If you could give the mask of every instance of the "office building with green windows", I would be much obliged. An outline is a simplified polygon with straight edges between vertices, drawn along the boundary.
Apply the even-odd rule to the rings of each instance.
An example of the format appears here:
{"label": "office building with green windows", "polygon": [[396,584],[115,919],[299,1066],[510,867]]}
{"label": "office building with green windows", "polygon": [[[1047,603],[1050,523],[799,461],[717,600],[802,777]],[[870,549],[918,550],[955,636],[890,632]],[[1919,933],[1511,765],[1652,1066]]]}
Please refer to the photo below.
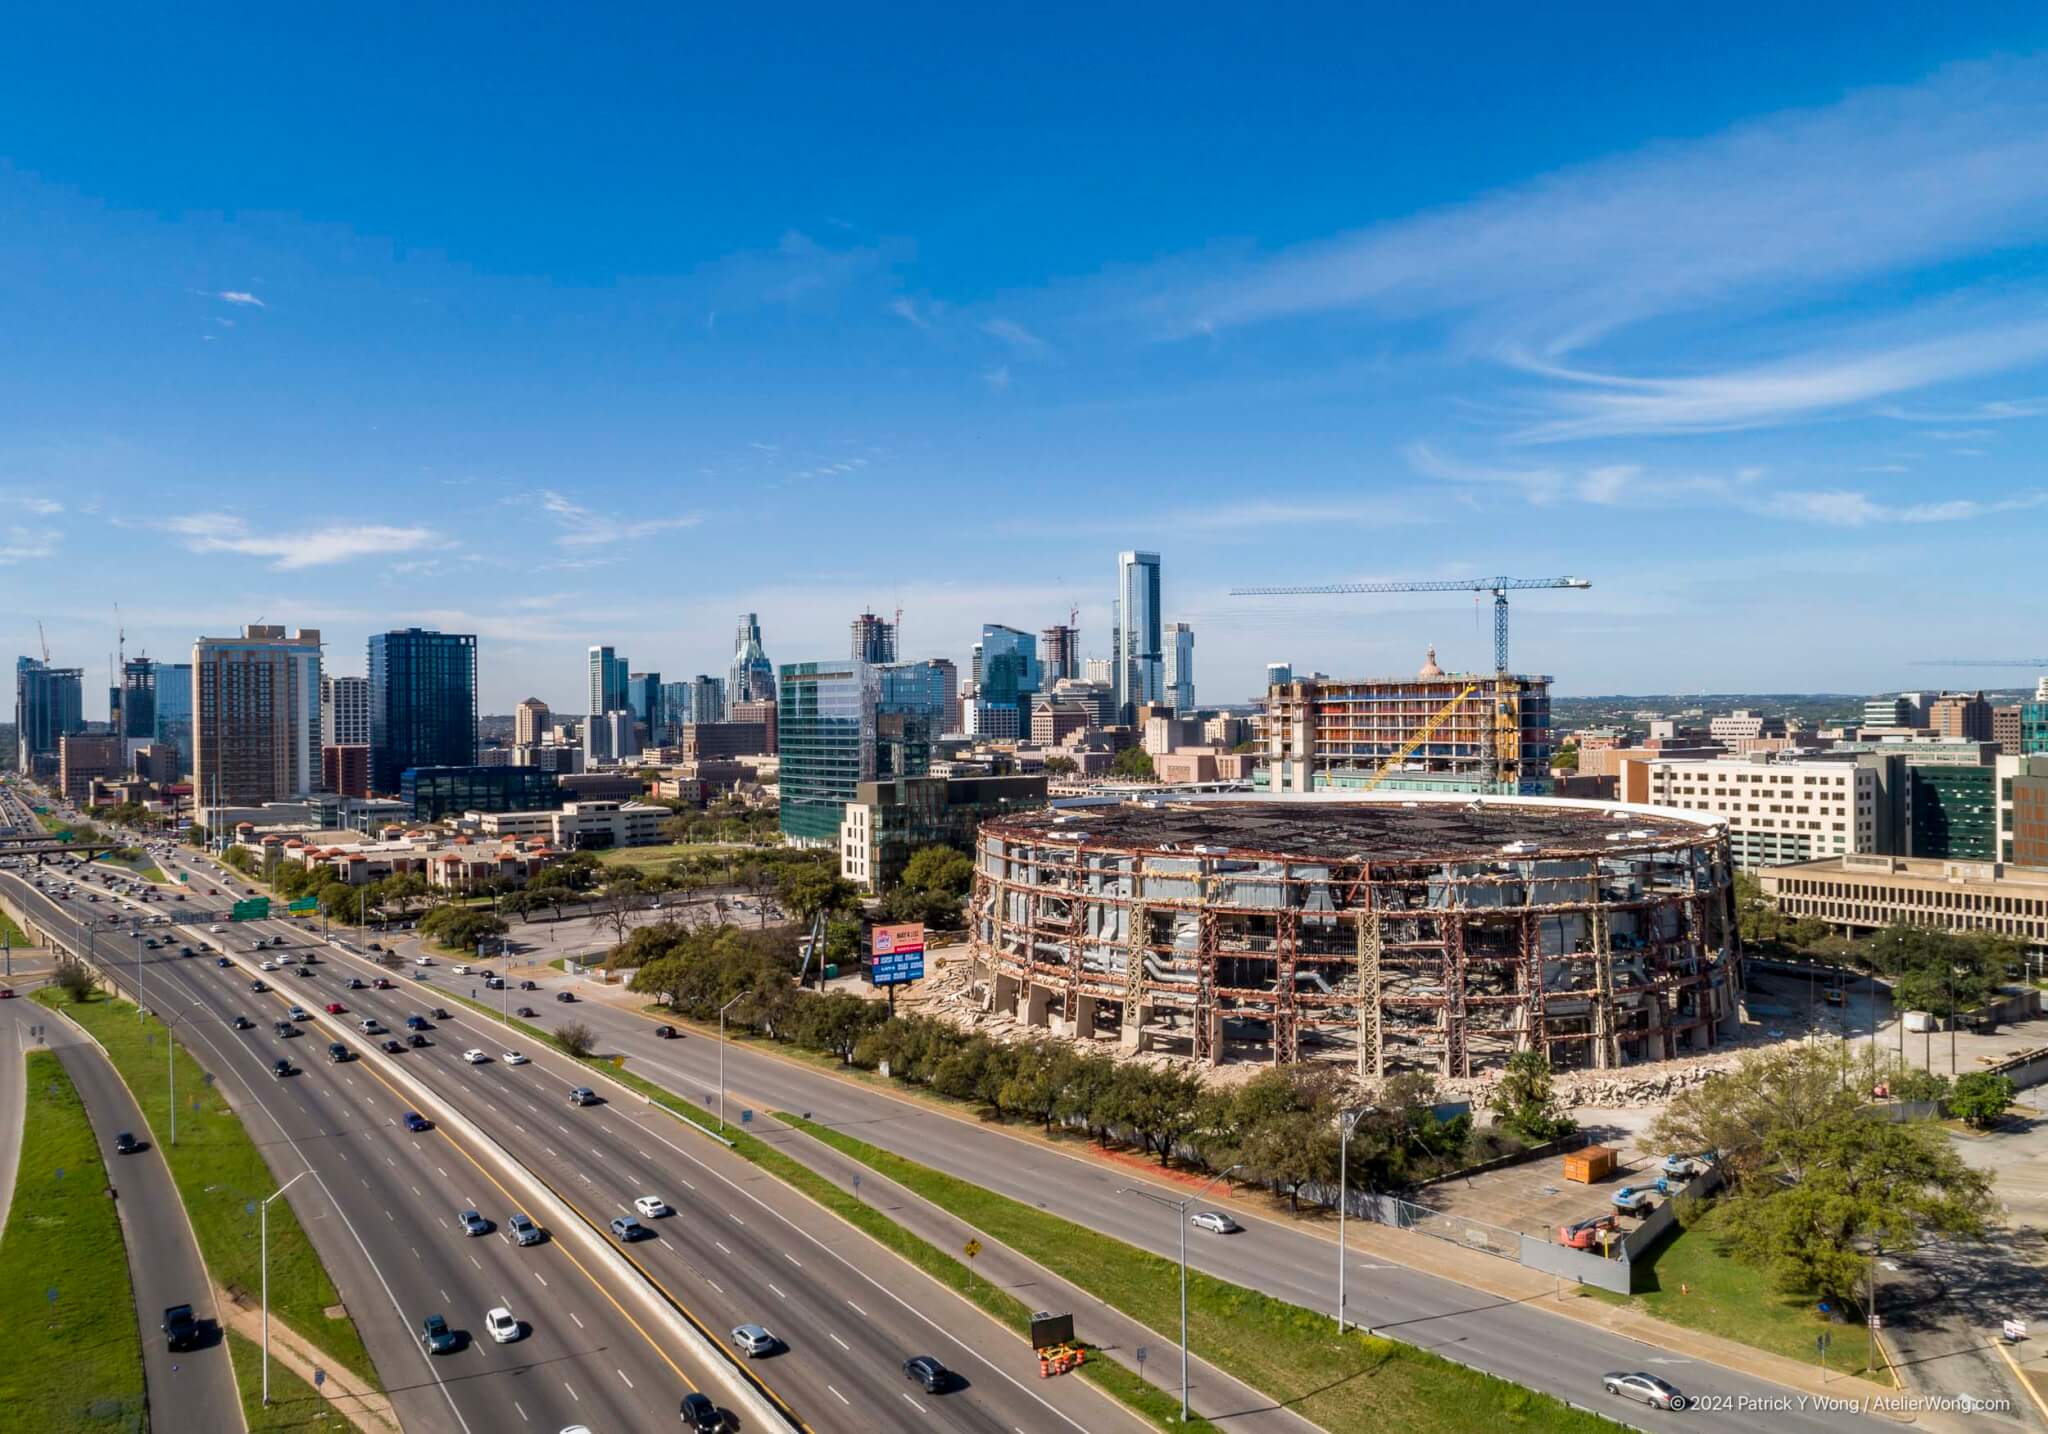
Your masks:
{"label": "office building with green windows", "polygon": [[843,809],[856,797],[860,782],[875,780],[877,764],[877,711],[880,694],[880,669],[857,658],[782,664],[777,699],[781,831],[794,845],[837,845]]}
{"label": "office building with green windows", "polygon": [[1988,765],[1914,765],[1909,768],[1907,799],[1909,834],[1908,853],[1911,857],[1993,861],[1998,857],[1999,794],[1995,767]]}
{"label": "office building with green windows", "polygon": [[483,766],[409,768],[400,774],[397,791],[414,820],[433,821],[471,811],[490,813],[559,810],[566,799],[556,773],[535,767]]}
{"label": "office building with green windows", "polygon": [[477,648],[475,636],[413,628],[373,635],[368,650],[371,786],[379,794],[398,790],[401,774],[412,768],[465,768],[477,762]]}

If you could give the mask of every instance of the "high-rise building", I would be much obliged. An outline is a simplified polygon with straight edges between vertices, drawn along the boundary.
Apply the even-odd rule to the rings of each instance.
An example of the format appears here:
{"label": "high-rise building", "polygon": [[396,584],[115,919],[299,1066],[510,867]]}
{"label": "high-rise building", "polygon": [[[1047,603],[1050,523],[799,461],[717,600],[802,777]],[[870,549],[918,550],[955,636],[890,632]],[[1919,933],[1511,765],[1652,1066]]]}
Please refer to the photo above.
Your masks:
{"label": "high-rise building", "polygon": [[724,720],[725,710],[724,680],[700,673],[690,683],[690,720],[698,722],[716,722]]}
{"label": "high-rise building", "polygon": [[1041,650],[1040,654],[1044,680],[1047,686],[1062,679],[1077,678],[1081,675],[1077,626],[1056,624],[1042,630],[1040,637]]}
{"label": "high-rise building", "polygon": [[760,726],[763,730],[764,744],[760,751],[772,755],[777,751],[777,706],[773,700],[756,699],[747,701],[727,703],[725,726],[734,724]]}
{"label": "high-rise building", "polygon": [[2021,754],[2021,708],[2019,704],[1995,706],[1992,710],[1992,740],[1998,744],[2003,754],[2016,755]]}
{"label": "high-rise building", "polygon": [[155,720],[152,743],[175,751],[175,756],[165,759],[172,763],[180,781],[190,774],[193,751],[193,670],[190,664],[157,663],[155,677]]}
{"label": "high-rise building", "polygon": [[1083,667],[1083,674],[1086,681],[1103,685],[1115,691],[1112,660],[1107,658],[1091,658],[1085,660]]}
{"label": "high-rise building", "polygon": [[343,796],[362,799],[369,797],[369,747],[361,744],[339,744],[322,746],[322,790]]}
{"label": "high-rise building", "polygon": [[1138,705],[1161,702],[1164,697],[1164,662],[1162,646],[1160,557],[1156,553],[1125,551],[1118,556],[1118,589],[1113,659],[1113,685],[1122,720],[1130,721]]}
{"label": "high-rise building", "polygon": [[691,685],[687,680],[662,683],[662,698],[664,710],[668,713],[671,721],[679,727],[694,720],[692,701]]}
{"label": "high-rise building", "polygon": [[82,668],[52,668],[39,658],[21,657],[17,658],[16,715],[17,767],[24,772],[35,772],[39,758],[45,771],[55,772],[61,737],[85,731],[82,709]]}
{"label": "high-rise building", "polygon": [[2048,695],[2037,695],[2036,700],[2020,704],[2019,721],[2019,745],[2016,753],[2023,755],[2048,755]]}
{"label": "high-rise building", "polygon": [[370,741],[370,679],[364,677],[323,674],[321,681],[321,724],[323,745],[369,746]]}
{"label": "high-rise building", "polygon": [[1294,675],[1291,663],[1283,662],[1267,663],[1266,672],[1266,686],[1268,690],[1276,686],[1285,686],[1293,681]]}
{"label": "high-rise building", "polygon": [[1194,632],[1187,623],[1175,623],[1165,632],[1163,681],[1165,702],[1178,714],[1192,713],[1195,707],[1194,658]]}
{"label": "high-rise building", "polygon": [[589,712],[594,715],[627,708],[627,684],[629,676],[629,662],[616,654],[614,648],[607,646],[590,646],[588,653],[588,690]]}
{"label": "high-rise building", "polygon": [[637,739],[634,715],[629,708],[590,716],[583,725],[583,751],[586,769],[601,762],[624,760],[638,755],[641,749]]}
{"label": "high-rise building", "polygon": [[541,743],[550,728],[550,710],[547,704],[536,697],[531,697],[519,703],[515,709],[515,744],[524,746]]}
{"label": "high-rise building", "polygon": [[477,760],[477,649],[475,636],[411,628],[370,636],[368,650],[371,769],[371,785],[376,792],[388,794],[398,791],[402,773],[410,768],[474,766]]}
{"label": "high-rise building", "polygon": [[1929,705],[1927,726],[1937,735],[1948,738],[1971,741],[1991,741],[1993,737],[1990,705],[1981,692],[1973,693],[1944,693]]}
{"label": "high-rise building", "polygon": [[123,664],[119,712],[121,737],[141,745],[153,740],[155,730],[157,662],[144,656],[128,660]]}
{"label": "high-rise building", "polygon": [[[1035,641],[1031,634],[999,624],[985,624],[982,630],[980,680],[975,700],[978,710],[974,727],[975,732],[993,734],[1000,727],[1013,737],[1029,731],[1031,699],[1043,686]],[[1015,718],[984,718],[989,708],[1008,709]]]}
{"label": "high-rise building", "polygon": [[643,725],[648,733],[649,741],[656,745],[663,745],[669,721],[661,698],[662,684],[660,674],[656,673],[629,673],[627,685],[627,709],[631,711],[635,720]]}
{"label": "high-rise building", "polygon": [[1786,758],[1760,753],[1736,757],[1673,758],[1650,756],[1629,764],[1628,784],[1643,784],[1632,799],[1682,810],[1726,824],[1732,856],[1738,866],[1751,868],[1881,851],[1887,840],[1878,792],[1884,775],[1878,767],[1846,757]]}
{"label": "high-rise building", "polygon": [[810,845],[837,844],[843,808],[856,797],[859,782],[876,780],[879,670],[855,658],[832,661],[784,663],[778,671],[778,732],[781,830],[793,843]]}
{"label": "high-rise building", "polygon": [[61,792],[68,801],[80,804],[88,802],[93,781],[118,777],[127,771],[124,739],[116,734],[93,735],[67,734],[59,739],[58,781]]}
{"label": "high-rise building", "polygon": [[201,807],[254,805],[302,799],[312,794],[320,780],[320,708],[321,640],[318,630],[304,628],[288,636],[282,625],[247,625],[239,637],[199,638],[193,652],[195,711],[193,726],[194,799]]}
{"label": "high-rise building", "polygon": [[875,614],[864,612],[853,620],[851,626],[851,655],[854,659],[874,665],[895,663],[897,651],[895,626]]}
{"label": "high-rise building", "polygon": [[730,703],[773,701],[775,696],[774,667],[765,653],[757,614],[745,613],[738,620],[734,656],[727,679],[727,696]]}

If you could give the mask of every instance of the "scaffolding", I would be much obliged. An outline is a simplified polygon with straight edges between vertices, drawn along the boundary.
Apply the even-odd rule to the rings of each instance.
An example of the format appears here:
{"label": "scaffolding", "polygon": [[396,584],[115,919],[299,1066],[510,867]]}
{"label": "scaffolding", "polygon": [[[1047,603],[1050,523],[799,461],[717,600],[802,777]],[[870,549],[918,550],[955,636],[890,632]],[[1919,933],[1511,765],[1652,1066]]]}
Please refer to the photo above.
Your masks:
{"label": "scaffolding", "polygon": [[980,828],[971,909],[974,966],[991,1006],[1068,1035],[1184,1055],[1205,1066],[1238,1060],[1339,1062],[1373,1078],[1412,1068],[1460,1078],[1500,1068],[1516,1050],[1543,1050],[1557,1069],[1607,1068],[1707,1051],[1736,1016],[1739,953],[1726,837],[1719,829],[1639,809],[1577,807],[1528,799],[1469,801],[1375,799],[1368,801],[1237,800],[1138,804],[997,817]]}

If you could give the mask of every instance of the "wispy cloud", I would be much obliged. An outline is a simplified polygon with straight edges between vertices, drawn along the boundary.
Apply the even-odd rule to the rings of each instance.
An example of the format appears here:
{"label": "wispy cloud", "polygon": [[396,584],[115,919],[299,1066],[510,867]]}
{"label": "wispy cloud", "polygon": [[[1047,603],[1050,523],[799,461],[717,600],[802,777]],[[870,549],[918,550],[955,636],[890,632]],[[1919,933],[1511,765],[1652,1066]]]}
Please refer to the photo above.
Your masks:
{"label": "wispy cloud", "polygon": [[1800,355],[1773,363],[1687,377],[1647,378],[1566,367],[1512,352],[1505,356],[1523,370],[1560,384],[1540,399],[1560,415],[1525,426],[1510,437],[1519,442],[1543,443],[1634,434],[1702,433],[1765,426],[1836,411],[1916,389],[2003,370],[2048,357],[2048,321],[2036,320],[1885,346]]}
{"label": "wispy cloud", "polygon": [[1317,313],[1467,314],[1476,348],[1504,341],[1555,356],[1635,321],[1781,288],[1807,292],[2048,232],[2048,59],[2030,58],[1946,67],[1917,85],[1863,90],[1827,107],[1772,115],[1697,142],[1668,144],[1570,169],[1487,197],[1237,264],[1215,277],[1213,263],[1197,259],[1161,271],[1140,311],[1179,335]]}
{"label": "wispy cloud", "polygon": [[983,332],[1005,343],[1018,355],[1030,358],[1042,358],[1050,356],[1053,351],[1051,345],[1019,323],[1007,318],[998,317],[985,320],[979,326]]}
{"label": "wispy cloud", "polygon": [[32,529],[20,526],[10,526],[5,531],[4,539],[0,539],[0,566],[11,565],[20,561],[46,558],[55,555],[62,534],[56,529]]}
{"label": "wispy cloud", "polygon": [[1000,392],[1008,389],[1011,382],[1011,372],[1008,365],[999,365],[983,372],[982,377],[985,384],[992,390]]}
{"label": "wispy cloud", "polygon": [[1931,524],[1971,520],[1994,515],[2034,509],[2048,503],[2048,493],[2032,493],[1994,501],[1959,499],[1908,505],[1893,505],[1880,502],[1859,491],[1832,490],[1828,491],[1791,491],[1775,494],[1757,505],[1759,511],[1772,515],[1806,519],[1833,526],[1856,527],[1882,523]]}
{"label": "wispy cloud", "polygon": [[2009,421],[2048,416],[2048,396],[2006,400],[1993,400],[1965,406],[1959,409],[1928,411],[1914,410],[1891,406],[1881,406],[1874,411],[1882,416],[1915,423],[1962,423],[1966,424]]}
{"label": "wispy cloud", "polygon": [[929,330],[932,322],[920,312],[915,301],[906,297],[899,297],[890,302],[889,311],[917,328]]}
{"label": "wispy cloud", "polygon": [[226,290],[213,292],[212,297],[234,305],[261,308],[267,307],[265,302],[252,293],[245,291]]}
{"label": "wispy cloud", "polygon": [[641,518],[624,518],[602,513],[575,502],[559,492],[545,489],[539,496],[540,506],[556,518],[562,530],[555,541],[563,547],[598,546],[641,539],[665,532],[697,526],[703,521],[700,515]]}
{"label": "wispy cloud", "polygon": [[269,559],[272,570],[292,570],[329,565],[368,556],[382,556],[416,550],[438,541],[432,529],[378,525],[333,525],[272,534],[252,532],[244,520],[232,514],[204,513],[165,520],[168,529],[184,538],[187,549],[197,553],[230,553]]}
{"label": "wispy cloud", "polygon": [[29,512],[44,516],[53,516],[64,512],[64,504],[59,501],[35,494],[0,495],[0,501],[19,507]]}

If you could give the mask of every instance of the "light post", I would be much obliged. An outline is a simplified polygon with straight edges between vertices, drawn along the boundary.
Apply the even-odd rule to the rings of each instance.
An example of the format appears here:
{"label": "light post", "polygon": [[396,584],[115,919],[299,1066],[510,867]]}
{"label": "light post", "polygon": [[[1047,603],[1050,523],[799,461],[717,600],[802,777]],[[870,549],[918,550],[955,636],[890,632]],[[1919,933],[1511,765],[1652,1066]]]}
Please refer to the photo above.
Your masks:
{"label": "light post", "polygon": [[135,944],[135,957],[137,982],[136,999],[137,1019],[139,1024],[143,1011],[143,981],[141,933],[139,927],[132,927],[129,933]]}
{"label": "light post", "polygon": [[301,1172],[261,1202],[259,1214],[261,1242],[262,1292],[262,1333],[264,1372],[262,1394],[262,1402],[266,1407],[270,1404],[269,1387],[269,1328],[267,1245],[267,1210],[269,1203],[286,1193],[292,1185],[312,1171]]}
{"label": "light post", "polygon": [[742,993],[724,1004],[718,1012],[720,1033],[719,1060],[719,1127],[722,1133],[725,1127],[725,1058],[726,1036],[726,1012],[748,993]]}
{"label": "light post", "polygon": [[1137,1195],[1177,1211],[1180,1272],[1180,1342],[1181,1402],[1180,1422],[1185,1424],[1189,1417],[1189,1377],[1186,1232],[1188,1220],[1187,1211],[1190,1204],[1209,1188],[1242,1166],[1235,1164],[1205,1182],[1187,1197],[1177,1199],[1137,1187],[1120,1187],[1117,1193]]}
{"label": "light post", "polygon": [[1345,1285],[1347,1254],[1345,1234],[1348,1202],[1348,1144],[1358,1122],[1362,1116],[1375,1110],[1373,1106],[1364,1106],[1343,1113],[1340,1119],[1340,1174],[1338,1194],[1339,1214],[1339,1236],[1337,1298],[1336,1313],[1340,1334],[1345,1331],[1347,1322]]}

